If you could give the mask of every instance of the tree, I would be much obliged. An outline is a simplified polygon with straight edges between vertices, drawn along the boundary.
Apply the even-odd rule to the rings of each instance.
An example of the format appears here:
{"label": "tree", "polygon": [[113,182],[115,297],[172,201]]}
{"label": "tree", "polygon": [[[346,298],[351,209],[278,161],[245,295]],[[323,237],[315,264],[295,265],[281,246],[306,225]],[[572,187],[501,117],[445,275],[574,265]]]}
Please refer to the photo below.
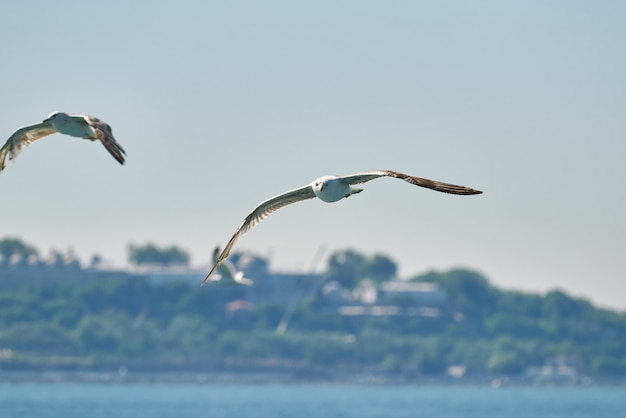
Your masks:
{"label": "tree", "polygon": [[344,287],[353,288],[359,279],[364,277],[367,267],[367,261],[366,257],[352,250],[348,249],[334,253],[330,256],[326,275],[328,280],[337,281]]}
{"label": "tree", "polygon": [[397,264],[387,256],[380,254],[376,254],[367,261],[367,270],[369,278],[377,282],[381,282],[388,281],[392,279],[396,276],[397,272]]}
{"label": "tree", "polygon": [[175,246],[171,246],[166,248],[159,248],[154,244],[148,243],[143,245],[139,245],[129,244],[128,249],[129,254],[128,258],[131,263],[137,265],[173,266],[174,265],[185,266],[189,265],[190,256],[186,251]]}
{"label": "tree", "polygon": [[99,267],[103,262],[103,258],[102,256],[98,254],[94,254],[91,258],[89,264],[89,268],[90,268],[94,269]]}
{"label": "tree", "polygon": [[25,260],[32,256],[38,257],[38,253],[37,249],[25,243],[17,238],[5,238],[0,241],[0,261],[6,261],[14,257],[18,257],[19,260]]}
{"label": "tree", "polygon": [[446,273],[430,272],[412,279],[411,280],[433,282],[438,283],[446,292],[448,299],[457,310],[465,315],[466,319],[479,322],[488,315],[490,315],[497,311],[497,302],[500,291],[492,287],[486,278],[474,271],[463,269],[453,269]]}
{"label": "tree", "polygon": [[553,290],[548,292],[544,299],[543,306],[545,316],[553,318],[570,318],[586,311],[590,311],[592,308],[588,301],[573,298],[561,291],[557,290]]}

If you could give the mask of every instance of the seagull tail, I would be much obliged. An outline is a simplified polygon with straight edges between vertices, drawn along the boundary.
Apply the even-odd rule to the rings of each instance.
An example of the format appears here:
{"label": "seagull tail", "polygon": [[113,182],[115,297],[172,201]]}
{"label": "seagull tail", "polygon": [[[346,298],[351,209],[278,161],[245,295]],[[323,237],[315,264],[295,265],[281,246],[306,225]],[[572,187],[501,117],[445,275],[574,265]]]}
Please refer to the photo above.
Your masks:
{"label": "seagull tail", "polygon": [[115,140],[111,139],[102,139],[102,143],[107,150],[120,164],[124,164],[125,160],[125,151]]}

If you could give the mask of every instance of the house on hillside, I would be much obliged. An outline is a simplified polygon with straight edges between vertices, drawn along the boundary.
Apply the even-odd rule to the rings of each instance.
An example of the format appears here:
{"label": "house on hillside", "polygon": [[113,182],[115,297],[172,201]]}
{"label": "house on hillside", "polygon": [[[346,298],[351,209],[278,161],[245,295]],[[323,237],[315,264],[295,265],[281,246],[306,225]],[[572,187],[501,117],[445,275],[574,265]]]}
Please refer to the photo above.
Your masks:
{"label": "house on hillside", "polygon": [[334,297],[333,302],[338,306],[338,310],[341,315],[352,316],[366,315],[371,316],[410,316],[439,317],[446,300],[446,293],[436,283],[416,282],[411,282],[400,280],[393,280],[387,282],[377,283],[370,281],[364,281],[350,293],[342,292],[338,289],[334,289],[334,293],[328,292],[328,295]]}

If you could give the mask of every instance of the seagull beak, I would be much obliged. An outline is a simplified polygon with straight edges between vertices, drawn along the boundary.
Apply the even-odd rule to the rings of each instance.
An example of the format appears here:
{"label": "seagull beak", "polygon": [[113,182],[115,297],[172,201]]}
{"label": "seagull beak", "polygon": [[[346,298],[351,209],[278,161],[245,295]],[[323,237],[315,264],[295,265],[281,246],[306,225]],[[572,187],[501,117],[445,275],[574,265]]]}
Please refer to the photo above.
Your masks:
{"label": "seagull beak", "polygon": [[44,119],[42,123],[46,123],[46,122],[50,121],[50,118],[45,118],[47,119]]}

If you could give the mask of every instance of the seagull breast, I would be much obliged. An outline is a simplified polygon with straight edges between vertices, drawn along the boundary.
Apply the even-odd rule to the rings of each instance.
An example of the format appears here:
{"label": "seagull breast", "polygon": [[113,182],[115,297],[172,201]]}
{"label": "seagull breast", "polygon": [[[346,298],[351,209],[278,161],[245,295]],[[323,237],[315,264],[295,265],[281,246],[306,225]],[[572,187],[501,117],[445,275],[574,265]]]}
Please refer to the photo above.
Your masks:
{"label": "seagull breast", "polygon": [[57,132],[74,137],[90,139],[96,139],[96,133],[94,129],[87,121],[83,115],[72,115],[62,112],[55,112],[49,116],[46,120],[50,122]]}
{"label": "seagull breast", "polygon": [[338,178],[334,176],[324,176],[315,180],[311,185],[316,196],[321,200],[325,202],[335,202],[340,200],[350,194],[350,185],[343,182]]}

